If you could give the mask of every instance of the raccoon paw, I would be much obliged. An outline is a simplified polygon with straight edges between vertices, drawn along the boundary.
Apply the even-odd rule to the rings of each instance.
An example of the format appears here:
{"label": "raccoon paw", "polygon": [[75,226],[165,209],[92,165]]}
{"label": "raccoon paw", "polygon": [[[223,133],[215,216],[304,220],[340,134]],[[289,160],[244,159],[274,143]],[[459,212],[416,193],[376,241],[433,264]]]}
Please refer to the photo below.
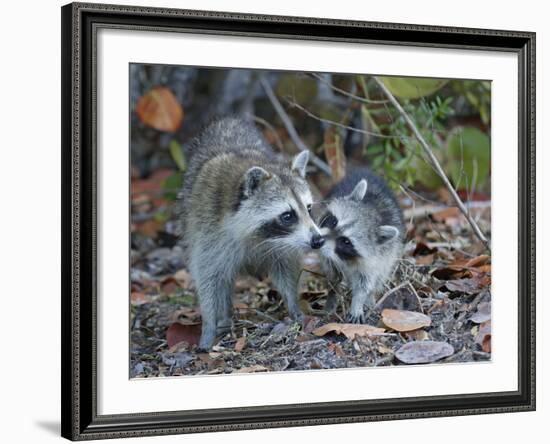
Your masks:
{"label": "raccoon paw", "polygon": [[366,316],[364,312],[358,313],[351,313],[351,312],[347,314],[346,319],[345,319],[347,323],[360,324],[365,324],[366,322]]}

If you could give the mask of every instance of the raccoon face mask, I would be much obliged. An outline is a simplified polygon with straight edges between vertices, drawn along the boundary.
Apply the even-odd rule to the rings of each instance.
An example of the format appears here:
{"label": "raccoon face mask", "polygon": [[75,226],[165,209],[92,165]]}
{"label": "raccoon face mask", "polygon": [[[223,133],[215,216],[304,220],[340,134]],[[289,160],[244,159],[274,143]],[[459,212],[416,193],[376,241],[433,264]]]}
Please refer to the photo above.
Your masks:
{"label": "raccoon face mask", "polygon": [[242,183],[241,201],[237,210],[236,218],[241,228],[246,230],[262,240],[262,245],[277,251],[285,248],[307,250],[320,248],[323,244],[324,240],[310,213],[313,199],[305,178],[307,161],[309,156],[308,152],[303,152],[294,157],[287,173],[272,174],[259,166],[253,166],[245,173]]}
{"label": "raccoon face mask", "polygon": [[341,198],[334,199],[327,205],[327,210],[322,217],[319,224],[321,232],[326,240],[325,245],[321,250],[321,254],[342,265],[350,265],[362,259],[372,260],[383,259],[385,250],[387,246],[398,239],[399,231],[397,227],[390,225],[380,225],[364,204],[364,200],[367,189],[367,183],[364,179],[359,181],[351,193]]}

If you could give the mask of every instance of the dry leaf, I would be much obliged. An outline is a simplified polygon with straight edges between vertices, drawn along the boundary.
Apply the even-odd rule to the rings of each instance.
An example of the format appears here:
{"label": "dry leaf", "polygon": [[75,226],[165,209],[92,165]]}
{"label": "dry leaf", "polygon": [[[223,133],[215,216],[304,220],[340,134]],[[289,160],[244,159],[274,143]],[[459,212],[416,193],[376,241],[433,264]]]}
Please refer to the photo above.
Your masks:
{"label": "dry leaf", "polygon": [[345,335],[349,339],[353,339],[357,336],[365,337],[371,335],[385,332],[385,329],[364,324],[350,324],[332,323],[328,323],[312,331],[312,333],[317,336],[323,336],[328,333],[333,332],[337,334],[341,334]]}
{"label": "dry leaf", "polygon": [[480,324],[490,320],[491,318],[491,304],[488,302],[483,302],[478,305],[476,313],[473,314],[470,318],[471,321],[475,323]]}
{"label": "dry leaf", "polygon": [[145,304],[151,302],[152,299],[151,296],[145,294],[141,292],[133,291],[131,294],[130,300],[132,305],[137,306]]}
{"label": "dry leaf", "polygon": [[191,289],[192,287],[192,278],[189,272],[185,269],[179,269],[174,275],[174,279],[180,284],[182,288],[187,289]]}
{"label": "dry leaf", "polygon": [[136,108],[136,112],[141,121],[147,125],[162,131],[175,132],[181,125],[183,118],[183,110],[172,92],[166,87],[159,86],[153,88],[138,100]]}
{"label": "dry leaf", "polygon": [[445,342],[427,341],[413,341],[402,346],[394,355],[402,362],[409,364],[415,364],[430,363],[452,355],[454,351],[453,347],[449,344]]}
{"label": "dry leaf", "polygon": [[479,330],[475,339],[475,342],[481,346],[483,351],[488,353],[491,352],[491,321],[487,321],[479,325]]}
{"label": "dry leaf", "polygon": [[190,345],[197,345],[199,342],[201,334],[201,323],[196,323],[182,324],[178,322],[174,323],[167,329],[166,336],[168,346],[171,347],[176,344],[183,341]]}
{"label": "dry leaf", "polygon": [[234,348],[236,352],[241,352],[246,346],[247,339],[246,336],[242,336],[236,341],[235,346]]}
{"label": "dry leaf", "polygon": [[429,326],[431,323],[430,317],[422,313],[410,311],[389,309],[384,309],[382,312],[382,322],[387,326],[397,331],[403,332],[410,331]]}

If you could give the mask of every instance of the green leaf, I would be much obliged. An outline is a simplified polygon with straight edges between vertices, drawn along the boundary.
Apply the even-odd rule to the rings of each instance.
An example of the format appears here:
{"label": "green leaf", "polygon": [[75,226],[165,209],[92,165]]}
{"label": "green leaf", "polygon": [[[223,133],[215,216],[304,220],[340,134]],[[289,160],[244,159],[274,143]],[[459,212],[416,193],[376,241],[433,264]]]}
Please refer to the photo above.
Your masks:
{"label": "green leaf", "polygon": [[176,200],[178,192],[181,188],[183,183],[182,174],[177,172],[169,176],[165,179],[162,184],[165,198],[169,200]]}
{"label": "green leaf", "polygon": [[475,182],[478,186],[484,185],[489,175],[491,159],[491,148],[490,139],[487,134],[475,127],[467,127],[463,128],[459,128],[451,133],[447,141],[447,146],[449,161],[449,170],[450,178],[457,187],[461,188],[470,187],[473,178],[476,177]]}
{"label": "green leaf", "polygon": [[446,79],[414,78],[390,77],[380,77],[380,79],[393,95],[403,99],[415,99],[428,96],[434,93],[444,86],[449,81]]}
{"label": "green leaf", "polygon": [[181,171],[185,171],[186,167],[186,162],[184,154],[182,149],[180,145],[176,140],[172,140],[169,144],[169,148],[172,158],[180,170]]}

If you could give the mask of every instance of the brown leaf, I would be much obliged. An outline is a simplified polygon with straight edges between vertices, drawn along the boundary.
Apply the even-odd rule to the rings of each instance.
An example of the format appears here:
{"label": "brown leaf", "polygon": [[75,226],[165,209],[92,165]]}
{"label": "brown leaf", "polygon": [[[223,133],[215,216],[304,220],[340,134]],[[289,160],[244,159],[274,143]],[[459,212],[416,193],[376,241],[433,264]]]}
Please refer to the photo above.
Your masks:
{"label": "brown leaf", "polygon": [[182,288],[187,289],[191,289],[192,287],[192,278],[189,272],[185,269],[180,269],[174,274],[174,278],[179,284]]}
{"label": "brown leaf", "polygon": [[302,323],[302,329],[304,333],[312,333],[313,331],[320,321],[320,318],[315,316],[305,315],[303,320]]}
{"label": "brown leaf", "polygon": [[324,137],[324,153],[331,170],[333,182],[339,182],[345,176],[346,168],[346,160],[344,152],[342,140],[336,128],[331,126],[325,130]]}
{"label": "brown leaf", "polygon": [[430,363],[449,356],[453,354],[454,350],[452,346],[446,342],[428,341],[413,341],[402,346],[394,355],[402,362],[409,364],[415,364]]}
{"label": "brown leaf", "polygon": [[428,246],[428,245],[423,242],[418,242],[412,254],[414,256],[418,256],[434,254],[436,251],[437,253],[437,248],[433,248]]}
{"label": "brown leaf", "polygon": [[412,340],[419,341],[427,340],[429,337],[428,333],[424,330],[422,329],[418,329],[416,330],[410,331],[405,333],[406,337]]}
{"label": "brown leaf", "polygon": [[456,207],[449,207],[432,214],[433,219],[438,222],[445,222],[450,218],[454,219],[458,218],[460,214],[460,210]]}
{"label": "brown leaf", "polygon": [[423,313],[410,311],[389,309],[384,309],[382,312],[382,322],[387,326],[394,330],[402,332],[415,330],[420,328],[429,326],[431,323],[431,318]]}
{"label": "brown leaf", "polygon": [[462,266],[449,265],[449,266],[437,268],[430,274],[434,277],[441,280],[458,279],[466,277],[471,277],[472,273],[470,270],[466,269]]}
{"label": "brown leaf", "polygon": [[151,296],[145,294],[141,292],[133,291],[131,294],[130,300],[132,305],[135,306],[143,305],[152,301]]}
{"label": "brown leaf", "polygon": [[190,345],[197,345],[199,342],[201,334],[201,323],[196,323],[182,324],[177,322],[174,323],[167,329],[166,336],[168,346],[171,347],[176,344],[180,342],[184,341]]}
{"label": "brown leaf", "polygon": [[312,333],[317,336],[323,336],[328,333],[333,332],[337,334],[341,334],[345,335],[349,339],[353,339],[357,336],[366,337],[374,334],[381,333],[385,332],[386,329],[363,324],[328,323],[312,331]]}
{"label": "brown leaf", "polygon": [[476,275],[475,277],[462,279],[448,280],[445,282],[445,286],[448,291],[453,292],[457,292],[469,294],[476,294],[482,289],[490,285],[491,280],[488,276],[484,275]]}
{"label": "brown leaf", "polygon": [[183,118],[183,110],[172,92],[167,87],[158,86],[153,88],[138,100],[136,108],[136,112],[141,121],[147,125],[161,131],[175,132],[181,125]]}
{"label": "brown leaf", "polygon": [[479,330],[476,336],[475,341],[477,344],[481,345],[483,351],[488,353],[491,352],[491,322],[490,320],[480,324]]}
{"label": "brown leaf", "polygon": [[427,255],[419,256],[415,259],[416,265],[423,266],[432,265],[434,261],[435,256],[434,254],[431,254]]}
{"label": "brown leaf", "polygon": [[163,293],[166,294],[174,294],[179,287],[179,284],[177,280],[170,276],[166,278],[161,282],[161,288]]}
{"label": "brown leaf", "polygon": [[247,340],[246,336],[242,336],[236,341],[235,346],[234,348],[236,352],[241,352],[246,346]]}

